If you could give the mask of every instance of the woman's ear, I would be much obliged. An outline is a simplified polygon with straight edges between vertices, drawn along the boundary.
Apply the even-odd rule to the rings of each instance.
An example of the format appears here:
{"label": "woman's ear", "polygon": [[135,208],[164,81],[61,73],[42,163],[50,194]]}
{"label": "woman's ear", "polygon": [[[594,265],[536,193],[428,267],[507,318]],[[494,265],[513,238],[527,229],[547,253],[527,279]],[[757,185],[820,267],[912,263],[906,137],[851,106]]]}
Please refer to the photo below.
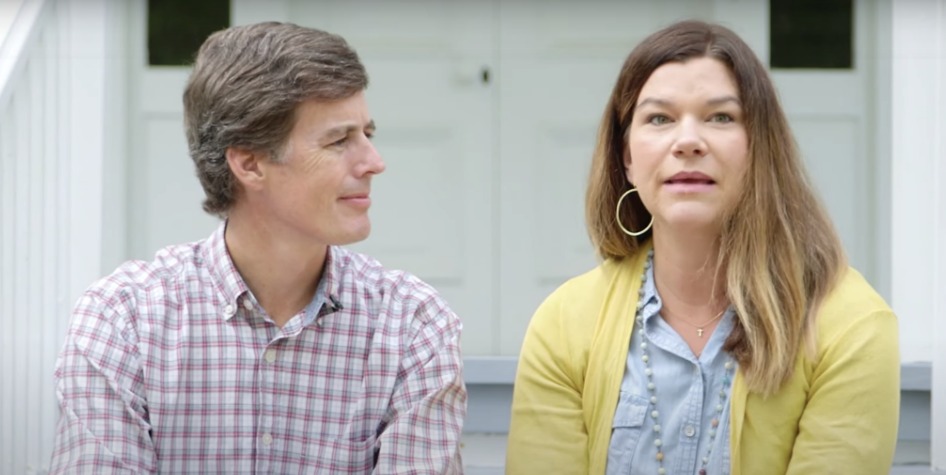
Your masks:
{"label": "woman's ear", "polygon": [[625,145],[622,156],[623,156],[623,161],[625,173],[625,176],[629,184],[633,185],[633,171],[629,148]]}

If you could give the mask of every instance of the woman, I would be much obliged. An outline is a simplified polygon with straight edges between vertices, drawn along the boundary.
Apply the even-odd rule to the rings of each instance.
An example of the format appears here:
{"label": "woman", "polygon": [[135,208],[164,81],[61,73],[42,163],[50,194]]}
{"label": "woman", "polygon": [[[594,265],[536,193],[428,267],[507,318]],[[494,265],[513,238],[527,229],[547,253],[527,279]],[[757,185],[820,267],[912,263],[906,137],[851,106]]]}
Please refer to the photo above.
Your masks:
{"label": "woman", "polygon": [[897,324],[893,312],[858,273],[847,266],[839,239],[808,181],[775,90],[763,65],[741,39],[724,27],[693,21],[674,24],[646,38],[627,58],[608,103],[600,129],[587,195],[588,230],[603,261],[597,268],[564,284],[546,299],[534,315],[523,344],[515,386],[506,468],[508,474],[887,474],[895,448],[899,403],[899,363]]}

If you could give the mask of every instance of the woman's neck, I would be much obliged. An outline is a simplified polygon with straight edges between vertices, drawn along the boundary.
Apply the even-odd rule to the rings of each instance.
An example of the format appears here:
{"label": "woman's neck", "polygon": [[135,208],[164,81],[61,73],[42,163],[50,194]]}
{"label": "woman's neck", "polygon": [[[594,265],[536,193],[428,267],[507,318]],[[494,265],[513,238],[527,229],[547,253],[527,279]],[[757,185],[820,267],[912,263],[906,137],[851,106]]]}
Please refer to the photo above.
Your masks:
{"label": "woman's neck", "polygon": [[655,284],[666,306],[669,306],[672,313],[690,315],[693,320],[703,320],[713,317],[726,307],[725,273],[717,273],[717,261],[719,253],[719,237],[702,235],[695,233],[676,233],[660,230],[654,233],[654,272]]}

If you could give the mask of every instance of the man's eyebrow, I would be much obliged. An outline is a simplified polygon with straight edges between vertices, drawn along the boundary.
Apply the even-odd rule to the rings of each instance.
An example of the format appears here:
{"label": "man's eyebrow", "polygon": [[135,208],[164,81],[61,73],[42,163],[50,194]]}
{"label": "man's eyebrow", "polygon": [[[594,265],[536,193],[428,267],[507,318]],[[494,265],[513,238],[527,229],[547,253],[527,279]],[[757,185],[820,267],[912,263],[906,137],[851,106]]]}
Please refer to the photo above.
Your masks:
{"label": "man's eyebrow", "polygon": [[363,128],[367,130],[372,131],[376,130],[376,125],[373,119],[366,124],[362,127],[355,124],[346,124],[331,128],[325,131],[324,136],[346,135],[352,132],[360,130]]}

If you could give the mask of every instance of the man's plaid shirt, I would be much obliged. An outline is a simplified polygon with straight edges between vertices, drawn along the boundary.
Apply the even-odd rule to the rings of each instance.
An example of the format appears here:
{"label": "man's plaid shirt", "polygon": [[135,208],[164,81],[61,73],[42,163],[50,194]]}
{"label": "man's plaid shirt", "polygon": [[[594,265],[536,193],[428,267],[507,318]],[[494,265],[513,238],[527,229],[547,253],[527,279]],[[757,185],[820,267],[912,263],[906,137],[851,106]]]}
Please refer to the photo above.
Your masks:
{"label": "man's plaid shirt", "polygon": [[55,371],[61,414],[51,473],[324,473],[433,474],[462,472],[458,445],[467,402],[459,343],[462,324],[433,288],[408,273],[383,269],[375,259],[332,246],[314,302],[280,328],[273,324],[243,281],[226,250],[223,225],[207,240],[165,248],[150,262],[129,262],[93,285],[80,299]]}

